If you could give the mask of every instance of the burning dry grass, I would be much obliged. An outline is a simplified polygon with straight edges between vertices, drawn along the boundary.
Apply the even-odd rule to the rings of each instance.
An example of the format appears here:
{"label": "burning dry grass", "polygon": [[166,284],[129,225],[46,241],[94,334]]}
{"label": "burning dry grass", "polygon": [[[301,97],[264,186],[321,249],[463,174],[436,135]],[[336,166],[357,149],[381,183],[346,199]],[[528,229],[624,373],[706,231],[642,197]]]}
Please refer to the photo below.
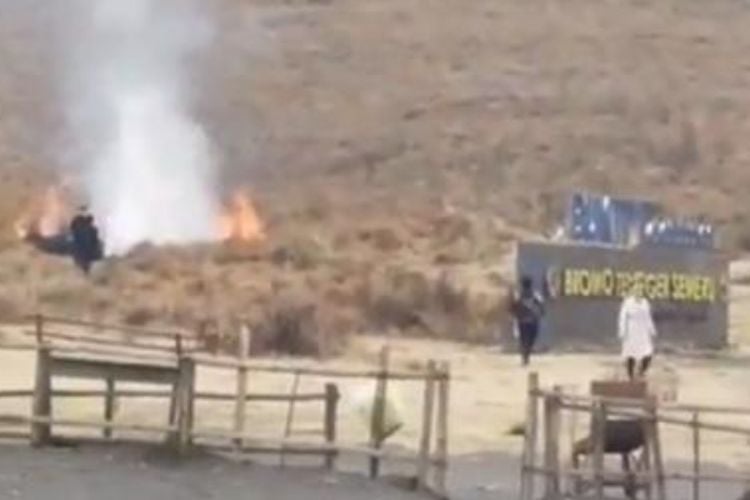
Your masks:
{"label": "burning dry grass", "polygon": [[[491,223],[455,212],[446,217],[437,210],[402,214],[398,223],[384,224],[391,215],[364,205],[346,210],[293,210],[287,205],[276,211],[268,207],[270,222],[267,235],[262,241],[246,242],[235,240],[212,244],[164,247],[143,244],[122,257],[108,259],[97,265],[89,279],[80,274],[67,259],[45,255],[19,243],[0,253],[0,277],[6,285],[0,293],[0,315],[8,318],[39,309],[51,313],[117,321],[135,325],[177,324],[201,332],[212,349],[232,351],[240,322],[252,327],[256,351],[328,356],[342,351],[351,333],[382,332],[483,341],[492,338],[502,317],[502,302],[508,270],[498,264],[509,248],[508,237],[501,232],[484,231]],[[484,254],[486,258],[472,263],[441,262],[440,254],[454,241],[466,240],[474,255]],[[424,213],[436,214],[420,220]]]}

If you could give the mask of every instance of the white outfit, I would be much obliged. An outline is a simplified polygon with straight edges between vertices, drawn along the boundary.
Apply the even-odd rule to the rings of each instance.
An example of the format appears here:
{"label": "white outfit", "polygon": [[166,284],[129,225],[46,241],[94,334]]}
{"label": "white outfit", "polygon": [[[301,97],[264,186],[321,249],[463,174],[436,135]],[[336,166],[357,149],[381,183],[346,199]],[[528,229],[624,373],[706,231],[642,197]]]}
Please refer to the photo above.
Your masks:
{"label": "white outfit", "polygon": [[640,359],[652,355],[654,350],[653,340],[657,332],[652,318],[650,305],[647,299],[632,297],[624,298],[620,309],[618,325],[618,336],[622,343],[622,357]]}

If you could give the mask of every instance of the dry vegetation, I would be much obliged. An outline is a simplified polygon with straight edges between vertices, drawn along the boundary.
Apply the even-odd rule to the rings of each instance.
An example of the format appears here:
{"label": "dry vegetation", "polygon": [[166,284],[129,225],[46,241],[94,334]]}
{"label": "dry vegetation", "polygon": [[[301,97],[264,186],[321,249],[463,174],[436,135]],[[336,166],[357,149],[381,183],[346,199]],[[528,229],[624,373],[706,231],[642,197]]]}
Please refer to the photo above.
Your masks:
{"label": "dry vegetation", "polygon": [[[134,324],[162,321],[196,325],[206,318],[247,319],[263,332],[264,345],[276,349],[294,336],[328,338],[324,346],[301,342],[303,351],[335,350],[337,332],[378,330],[486,340],[496,326],[509,269],[504,263],[514,238],[551,229],[567,192],[583,188],[661,200],[675,212],[709,216],[724,225],[728,249],[750,250],[750,222],[744,201],[750,184],[750,102],[747,95],[750,6],[737,0],[517,1],[478,0],[266,1],[216,0],[213,4],[219,28],[215,48],[196,59],[195,110],[224,155],[224,183],[251,182],[269,227],[270,241],[260,247],[142,248],[97,270],[91,284],[75,274],[70,265],[8,243],[0,256],[0,313],[28,311],[37,296],[41,308],[76,314],[114,316]],[[0,6],[0,163],[4,169],[0,224],[11,220],[24,195],[42,166],[70,166],[56,77],[54,30],[56,2],[31,1]]]}
{"label": "dry vegetation", "polygon": [[[112,258],[96,267],[90,279],[81,275],[67,259],[48,256],[14,243],[0,253],[0,278],[5,283],[0,293],[0,313],[6,320],[38,308],[46,312],[120,321],[135,325],[160,323],[177,324],[202,331],[216,349],[235,349],[233,335],[240,320],[252,324],[256,349],[303,354],[332,354],[339,351],[348,333],[373,331],[481,341],[489,339],[496,331],[507,283],[508,268],[499,260],[511,249],[507,229],[486,227],[493,221],[454,213],[413,220],[413,228],[404,223],[391,228],[380,222],[358,217],[356,226],[344,222],[353,214],[333,211],[328,216],[295,211],[269,216],[271,238],[263,244],[232,244],[157,248],[145,244],[122,258]],[[466,247],[460,255],[452,255],[450,264],[441,263],[454,245]],[[452,227],[465,227],[458,234]]]}

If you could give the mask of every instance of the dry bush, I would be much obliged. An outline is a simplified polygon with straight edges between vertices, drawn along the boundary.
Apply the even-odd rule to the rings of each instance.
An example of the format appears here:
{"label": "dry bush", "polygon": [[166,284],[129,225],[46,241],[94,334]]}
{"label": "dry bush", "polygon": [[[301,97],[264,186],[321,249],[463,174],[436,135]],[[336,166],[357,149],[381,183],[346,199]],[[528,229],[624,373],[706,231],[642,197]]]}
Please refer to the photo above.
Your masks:
{"label": "dry bush", "polygon": [[125,312],[122,317],[122,321],[127,325],[134,326],[146,326],[160,320],[163,316],[162,311],[157,307],[146,305],[139,305],[131,308]]}
{"label": "dry bush", "polygon": [[268,251],[265,244],[260,242],[225,242],[217,247],[212,253],[212,261],[215,265],[220,266],[232,264],[239,264],[253,262],[259,262],[267,258]]}
{"label": "dry bush", "polygon": [[298,356],[321,356],[330,355],[335,347],[321,327],[318,316],[319,312],[317,305],[313,303],[282,301],[270,310],[260,323],[253,330],[253,342],[258,351],[280,353]]}
{"label": "dry bush", "polygon": [[470,241],[474,239],[475,231],[475,224],[470,217],[464,214],[449,214],[439,217],[433,224],[433,240],[439,245],[448,245],[462,239]]}
{"label": "dry bush", "polygon": [[308,270],[316,268],[325,262],[330,258],[330,251],[319,237],[301,235],[291,239],[287,242],[276,247],[271,256],[272,261],[277,265],[282,266],[290,266],[299,270]]}
{"label": "dry bush", "polygon": [[373,247],[382,252],[394,252],[404,248],[404,239],[395,228],[390,227],[378,227],[372,229],[362,230],[359,234],[360,241],[372,244]]}

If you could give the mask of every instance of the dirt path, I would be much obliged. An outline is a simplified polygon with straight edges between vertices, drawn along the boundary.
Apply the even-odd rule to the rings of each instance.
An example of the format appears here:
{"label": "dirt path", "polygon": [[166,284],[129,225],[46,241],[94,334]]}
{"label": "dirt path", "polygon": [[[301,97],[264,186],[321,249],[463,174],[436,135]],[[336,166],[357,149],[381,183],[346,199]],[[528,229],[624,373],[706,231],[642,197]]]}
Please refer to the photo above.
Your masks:
{"label": "dirt path", "polygon": [[244,465],[210,457],[201,457],[178,463],[152,450],[134,447],[87,447],[75,449],[53,449],[35,450],[25,446],[7,445],[0,447],[0,499],[57,500],[61,498],[80,500],[204,500],[215,499],[220,500],[345,500],[418,500],[426,496],[404,491],[383,482],[374,482],[358,476],[339,474],[326,474],[317,469],[283,469],[258,465]]}

